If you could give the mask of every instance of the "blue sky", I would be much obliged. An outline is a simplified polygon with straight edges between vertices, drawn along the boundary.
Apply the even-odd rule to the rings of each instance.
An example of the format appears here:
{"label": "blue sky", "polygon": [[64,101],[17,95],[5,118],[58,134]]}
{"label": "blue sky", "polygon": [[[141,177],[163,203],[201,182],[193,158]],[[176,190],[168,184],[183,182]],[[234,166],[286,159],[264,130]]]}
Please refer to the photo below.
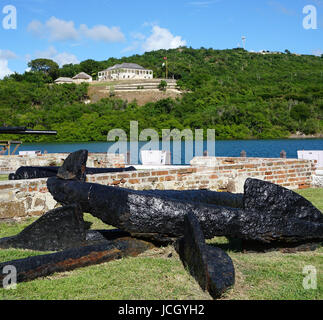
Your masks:
{"label": "blue sky", "polygon": [[[89,0],[0,0],[0,79],[4,74],[16,71],[21,73],[26,70],[28,61],[35,58],[50,58],[62,65],[66,63],[77,63],[89,58],[103,60],[113,57],[117,58],[153,50],[173,48],[184,45],[196,48],[204,47],[218,49],[235,48],[242,45],[241,36],[247,36],[246,49],[250,51],[268,50],[273,51],[283,51],[287,49],[295,53],[319,55],[323,53],[323,0],[165,0],[161,1],[151,0]],[[302,20],[307,16],[303,12],[303,8],[308,5],[313,5],[317,12],[317,29],[304,29]],[[8,29],[3,28],[3,21],[8,15],[2,11],[9,4],[17,9],[17,29]]]}

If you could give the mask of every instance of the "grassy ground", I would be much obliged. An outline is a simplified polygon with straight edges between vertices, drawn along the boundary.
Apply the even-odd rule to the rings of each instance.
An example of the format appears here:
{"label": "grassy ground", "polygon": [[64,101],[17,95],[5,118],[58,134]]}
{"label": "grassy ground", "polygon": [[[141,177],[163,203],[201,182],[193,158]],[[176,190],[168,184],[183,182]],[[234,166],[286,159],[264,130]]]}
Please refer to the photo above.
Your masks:
{"label": "grassy ground", "polygon": [[[116,299],[145,300],[178,300],[197,299],[206,300],[211,298],[208,294],[202,291],[195,281],[183,267],[181,261],[172,247],[150,250],[136,258],[129,258],[60,274],[26,283],[18,284],[17,289],[9,291],[0,289],[0,299],[39,300],[81,300],[112,300]],[[228,300],[319,300],[323,300],[323,247],[313,252],[308,252],[293,254],[285,254],[277,252],[263,254],[251,253],[242,253],[236,244],[231,244],[224,238],[217,238],[208,242],[225,249],[232,259],[236,270],[236,285],[222,298]],[[303,285],[303,268],[309,265],[316,267],[317,273],[317,290],[304,290]],[[0,250],[0,262],[22,258],[43,253],[20,250]],[[31,220],[20,223],[0,225],[0,237],[15,235],[35,220]],[[300,192],[323,212],[323,189],[313,189]],[[92,229],[103,229],[108,227],[89,215],[85,215],[85,219],[92,224]]]}
{"label": "grassy ground", "polygon": [[0,181],[4,181],[8,180],[8,175],[0,175]]}

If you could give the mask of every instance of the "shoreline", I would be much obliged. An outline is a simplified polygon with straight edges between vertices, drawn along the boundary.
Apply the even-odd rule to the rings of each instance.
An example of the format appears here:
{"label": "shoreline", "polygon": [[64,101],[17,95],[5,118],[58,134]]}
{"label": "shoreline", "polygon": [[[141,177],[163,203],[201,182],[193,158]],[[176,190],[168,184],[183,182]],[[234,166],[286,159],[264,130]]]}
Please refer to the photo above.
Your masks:
{"label": "shoreline", "polygon": [[[255,138],[241,139],[216,139],[215,142],[220,141],[267,141],[288,140],[311,140],[309,139],[316,140],[323,139],[323,134],[318,134],[320,135],[303,135],[305,136],[292,135],[289,137],[282,138],[260,139]],[[96,143],[112,143],[114,142],[102,141],[59,141],[55,142],[51,141],[45,142],[47,141],[43,141],[41,142],[27,142],[23,143],[24,145],[33,144],[75,144]],[[150,141],[137,141],[140,143],[147,143]],[[128,143],[132,142],[129,140],[130,141],[125,141]],[[195,141],[193,140],[189,140],[193,142]],[[208,140],[203,140],[206,141]]]}
{"label": "shoreline", "polygon": [[323,139],[323,134],[307,135],[300,135],[294,134],[292,135],[288,138],[286,139],[293,139],[291,140],[300,139]]}

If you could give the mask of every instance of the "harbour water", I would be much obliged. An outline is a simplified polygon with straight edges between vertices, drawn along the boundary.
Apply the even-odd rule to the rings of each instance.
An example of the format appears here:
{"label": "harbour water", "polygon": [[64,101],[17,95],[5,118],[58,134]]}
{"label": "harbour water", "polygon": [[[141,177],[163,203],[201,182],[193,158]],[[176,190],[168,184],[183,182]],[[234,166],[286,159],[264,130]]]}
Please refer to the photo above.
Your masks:
{"label": "harbour water", "polygon": [[[223,141],[216,141],[208,151],[210,156],[227,157],[239,157],[243,150],[246,152],[248,157],[279,158],[282,150],[286,152],[288,158],[297,158],[297,151],[304,150],[323,150],[323,139],[286,139],[281,140],[245,140]],[[76,151],[82,149],[86,149],[90,152],[95,153],[103,153],[107,152],[115,144],[106,142],[100,142],[90,143],[49,143],[23,144],[18,151],[33,151],[38,150],[43,153],[46,151],[49,153],[67,153]],[[201,150],[207,150],[207,141],[204,141],[204,145],[197,146],[194,142],[188,143],[182,142],[181,148],[175,149],[173,143],[170,143],[170,150],[175,158],[172,159],[175,164],[188,164],[192,157],[196,155],[200,155]],[[138,147],[138,152],[149,149],[147,142],[139,142]],[[165,149],[160,142],[160,151]],[[130,144],[128,143],[128,150],[130,150]]]}

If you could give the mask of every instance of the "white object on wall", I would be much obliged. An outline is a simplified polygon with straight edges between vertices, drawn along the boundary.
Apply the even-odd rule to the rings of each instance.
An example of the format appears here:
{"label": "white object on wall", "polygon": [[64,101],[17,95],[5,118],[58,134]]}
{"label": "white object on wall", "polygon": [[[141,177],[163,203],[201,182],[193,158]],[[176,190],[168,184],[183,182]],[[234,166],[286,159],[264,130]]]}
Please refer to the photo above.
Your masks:
{"label": "white object on wall", "polygon": [[19,154],[21,156],[34,156],[42,153],[40,152],[42,151],[20,151]]}
{"label": "white object on wall", "polygon": [[323,168],[323,150],[321,151],[298,151],[298,159],[307,160],[315,160],[318,162],[317,165],[318,168]]}
{"label": "white object on wall", "polygon": [[141,151],[141,157],[143,166],[144,165],[166,165],[167,153],[166,151],[160,151],[148,150],[144,150],[146,151]]}

